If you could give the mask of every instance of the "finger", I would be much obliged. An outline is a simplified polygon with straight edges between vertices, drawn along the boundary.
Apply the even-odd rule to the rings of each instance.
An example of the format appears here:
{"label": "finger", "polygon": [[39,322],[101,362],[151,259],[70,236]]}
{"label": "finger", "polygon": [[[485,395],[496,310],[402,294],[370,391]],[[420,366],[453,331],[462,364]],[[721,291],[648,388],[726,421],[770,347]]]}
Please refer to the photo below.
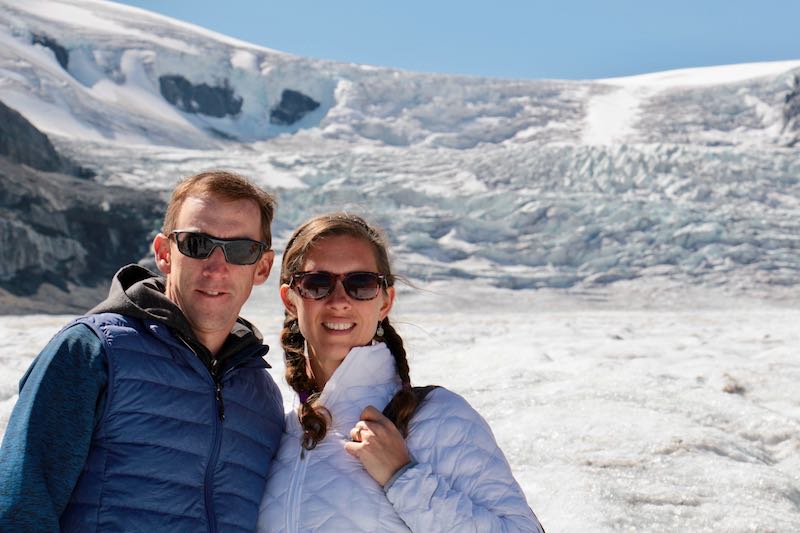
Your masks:
{"label": "finger", "polygon": [[367,435],[367,431],[365,427],[355,426],[350,432],[350,436],[351,440],[358,442],[362,442]]}
{"label": "finger", "polygon": [[359,457],[363,444],[356,442],[345,442],[345,449],[347,453],[357,458]]}
{"label": "finger", "polygon": [[362,440],[363,434],[365,431],[369,429],[366,423],[360,420],[350,431],[349,433],[351,440],[358,441]]}

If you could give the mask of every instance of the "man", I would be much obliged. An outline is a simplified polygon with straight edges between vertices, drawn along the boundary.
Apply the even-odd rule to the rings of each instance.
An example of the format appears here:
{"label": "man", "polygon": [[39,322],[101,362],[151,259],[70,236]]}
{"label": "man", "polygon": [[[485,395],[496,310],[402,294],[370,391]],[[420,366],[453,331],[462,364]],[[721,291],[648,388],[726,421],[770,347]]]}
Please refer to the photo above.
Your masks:
{"label": "man", "polygon": [[206,172],[186,179],[176,187],[167,209],[162,232],[152,242],[157,266],[167,278],[160,278],[136,264],[125,267],[116,274],[108,298],[83,317],[66,326],[41,352],[21,381],[19,399],[12,413],[0,452],[0,531],[207,531],[253,531],[269,465],[283,431],[282,399],[262,357],[267,351],[256,328],[237,315],[254,286],[267,280],[273,261],[270,226],[274,209],[274,199],[239,176],[225,172]]}

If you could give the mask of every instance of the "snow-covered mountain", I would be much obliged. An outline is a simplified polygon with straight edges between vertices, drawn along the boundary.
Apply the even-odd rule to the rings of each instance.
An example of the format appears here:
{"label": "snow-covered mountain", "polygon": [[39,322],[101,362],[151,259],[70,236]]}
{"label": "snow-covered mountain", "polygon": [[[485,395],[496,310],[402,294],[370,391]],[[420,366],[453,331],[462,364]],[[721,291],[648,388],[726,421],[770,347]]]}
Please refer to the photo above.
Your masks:
{"label": "snow-covered mountain", "polygon": [[179,177],[212,167],[233,168],[278,193],[277,245],[291,228],[314,213],[341,208],[362,212],[388,229],[398,269],[413,278],[476,277],[496,285],[515,288],[555,287],[579,290],[616,283],[688,284],[751,292],[798,296],[800,263],[800,61],[704,68],[598,81],[520,81],[424,74],[307,59],[249,44],[135,8],[93,0],[0,0],[0,100],[47,134],[61,153],[93,172],[98,183],[167,191]]}

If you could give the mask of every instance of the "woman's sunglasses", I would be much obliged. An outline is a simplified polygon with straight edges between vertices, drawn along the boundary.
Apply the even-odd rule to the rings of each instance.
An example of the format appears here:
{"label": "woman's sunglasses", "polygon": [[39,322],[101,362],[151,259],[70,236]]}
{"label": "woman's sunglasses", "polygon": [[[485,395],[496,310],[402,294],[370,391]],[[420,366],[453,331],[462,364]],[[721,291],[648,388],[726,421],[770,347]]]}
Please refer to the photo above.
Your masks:
{"label": "woman's sunglasses", "polygon": [[374,299],[382,288],[386,287],[386,276],[371,272],[353,272],[342,274],[335,274],[324,271],[316,271],[312,272],[304,272],[293,274],[289,285],[295,288],[302,298],[319,300],[329,296],[335,289],[337,281],[341,279],[346,294],[356,300],[369,300]]}
{"label": "woman's sunglasses", "polygon": [[181,254],[194,259],[207,259],[213,252],[216,247],[222,248],[225,259],[229,263],[237,265],[251,265],[257,262],[267,247],[265,243],[249,239],[220,239],[198,232],[183,230],[176,230],[170,233],[169,237],[174,237],[177,247]]}

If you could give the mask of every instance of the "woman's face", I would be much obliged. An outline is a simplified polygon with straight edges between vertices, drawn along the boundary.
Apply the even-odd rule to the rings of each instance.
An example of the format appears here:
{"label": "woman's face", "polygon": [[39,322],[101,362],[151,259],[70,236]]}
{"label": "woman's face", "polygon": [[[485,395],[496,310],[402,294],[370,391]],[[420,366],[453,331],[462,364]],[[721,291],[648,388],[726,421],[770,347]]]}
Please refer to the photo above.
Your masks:
{"label": "woman's face", "polygon": [[[373,340],[378,323],[390,312],[395,295],[393,287],[379,291],[377,297],[371,300],[357,300],[348,295],[339,278],[332,293],[326,297],[318,300],[304,298],[286,284],[281,286],[281,297],[289,313],[297,317],[300,330],[307,342],[313,367],[315,360],[328,369],[338,367],[352,347],[368,345]],[[352,272],[379,272],[371,244],[364,240],[345,235],[333,235],[318,240],[308,254],[302,268],[302,272],[325,271],[334,274],[344,274]]]}

